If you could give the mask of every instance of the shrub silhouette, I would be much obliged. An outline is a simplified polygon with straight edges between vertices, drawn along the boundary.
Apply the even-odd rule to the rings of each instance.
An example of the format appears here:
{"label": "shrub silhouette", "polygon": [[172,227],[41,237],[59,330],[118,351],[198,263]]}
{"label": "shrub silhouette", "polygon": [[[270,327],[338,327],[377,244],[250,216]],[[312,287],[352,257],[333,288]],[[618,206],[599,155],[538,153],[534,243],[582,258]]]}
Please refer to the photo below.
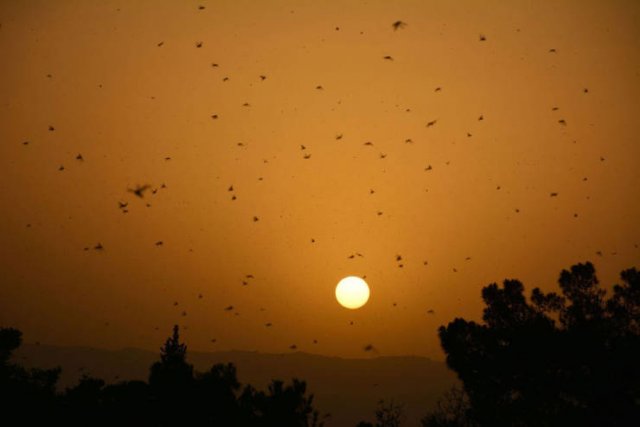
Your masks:
{"label": "shrub silhouette", "polygon": [[457,318],[446,326],[439,327],[439,336],[450,368],[457,372],[469,400],[465,417],[457,424],[427,424],[437,420],[432,413],[423,420],[424,426],[465,425],[516,426],[613,426],[640,425],[640,273],[634,268],[621,272],[621,284],[614,286],[612,297],[605,299],[606,291],[600,287],[593,265],[588,262],[562,271],[559,280],[561,295],[534,289],[529,300],[525,299],[523,284],[516,280],[505,280],[501,288],[495,283],[483,288],[482,295],[485,305],[482,324]]}

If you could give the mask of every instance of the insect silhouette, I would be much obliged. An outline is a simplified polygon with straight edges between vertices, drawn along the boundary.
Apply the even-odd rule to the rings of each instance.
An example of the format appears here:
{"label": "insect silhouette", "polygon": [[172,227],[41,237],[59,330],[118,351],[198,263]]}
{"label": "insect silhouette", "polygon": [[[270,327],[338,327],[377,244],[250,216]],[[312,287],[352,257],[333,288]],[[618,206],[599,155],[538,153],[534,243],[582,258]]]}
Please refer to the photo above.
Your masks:
{"label": "insect silhouette", "polygon": [[137,197],[142,198],[144,197],[144,192],[149,189],[151,188],[151,186],[147,184],[143,185],[138,185],[133,189],[127,189],[127,191],[132,193],[136,195]]}
{"label": "insect silhouette", "polygon": [[396,31],[399,29],[405,28],[407,25],[406,23],[400,20],[396,21],[392,24],[392,26],[394,31]]}

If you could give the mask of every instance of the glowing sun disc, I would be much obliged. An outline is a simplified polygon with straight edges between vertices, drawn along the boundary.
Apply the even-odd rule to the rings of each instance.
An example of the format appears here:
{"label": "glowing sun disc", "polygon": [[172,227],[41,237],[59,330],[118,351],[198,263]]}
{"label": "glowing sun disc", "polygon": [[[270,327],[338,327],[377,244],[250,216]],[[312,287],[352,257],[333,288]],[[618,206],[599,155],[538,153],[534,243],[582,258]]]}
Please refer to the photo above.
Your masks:
{"label": "glowing sun disc", "polygon": [[362,278],[354,276],[349,276],[340,280],[335,290],[336,300],[344,307],[350,309],[357,309],[365,305],[369,299],[370,293],[368,285]]}

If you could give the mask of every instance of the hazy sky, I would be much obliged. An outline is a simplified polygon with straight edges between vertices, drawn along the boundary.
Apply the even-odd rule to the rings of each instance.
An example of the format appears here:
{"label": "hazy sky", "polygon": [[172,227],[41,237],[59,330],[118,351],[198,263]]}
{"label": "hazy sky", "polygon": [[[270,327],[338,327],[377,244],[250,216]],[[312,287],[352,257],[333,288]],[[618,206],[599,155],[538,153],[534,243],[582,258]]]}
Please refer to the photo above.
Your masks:
{"label": "hazy sky", "polygon": [[[633,1],[162,1],[1,1],[0,9],[0,324],[23,329],[26,341],[68,345],[158,348],[175,322],[184,326],[184,337],[192,350],[242,349],[285,353],[293,343],[306,352],[351,357],[367,355],[362,348],[370,343],[382,354],[417,354],[442,359],[436,328],[456,317],[480,318],[482,286],[508,278],[521,278],[528,292],[535,286],[554,290],[560,270],[578,262],[593,261],[603,283],[611,285],[621,269],[640,265],[640,142],[640,3]],[[372,290],[368,305],[354,312],[340,307],[333,296],[338,280],[347,275],[365,276]],[[142,199],[127,190],[150,184]],[[394,31],[392,24],[400,19],[407,25]]]}

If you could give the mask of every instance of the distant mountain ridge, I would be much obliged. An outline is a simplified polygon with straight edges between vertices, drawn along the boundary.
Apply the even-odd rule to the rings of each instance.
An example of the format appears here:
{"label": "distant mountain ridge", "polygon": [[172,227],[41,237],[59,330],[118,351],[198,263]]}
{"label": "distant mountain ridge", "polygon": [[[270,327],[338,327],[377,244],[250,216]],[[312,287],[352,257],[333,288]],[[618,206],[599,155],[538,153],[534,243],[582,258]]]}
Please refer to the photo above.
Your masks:
{"label": "distant mountain ridge", "polygon": [[[279,379],[289,382],[293,378],[298,378],[306,381],[310,393],[314,394],[315,407],[322,413],[330,413],[331,417],[326,422],[326,427],[353,427],[361,420],[371,420],[378,400],[383,399],[403,403],[407,417],[404,426],[419,426],[419,420],[435,403],[441,394],[457,382],[455,374],[446,367],[445,363],[418,356],[385,356],[362,359],[348,359],[297,352],[282,354],[261,353],[250,351],[232,351],[210,352],[187,351],[187,360],[199,371],[206,371],[215,363],[234,363],[237,368],[238,378],[242,384],[250,384],[259,389],[264,389],[272,379]],[[15,354],[15,361],[27,367],[48,368],[58,366],[63,368],[60,380],[61,388],[73,386],[84,373],[103,379],[109,383],[124,380],[148,380],[149,366],[159,358],[159,352],[132,348],[109,350],[86,347],[68,347],[45,345],[23,344]]]}

